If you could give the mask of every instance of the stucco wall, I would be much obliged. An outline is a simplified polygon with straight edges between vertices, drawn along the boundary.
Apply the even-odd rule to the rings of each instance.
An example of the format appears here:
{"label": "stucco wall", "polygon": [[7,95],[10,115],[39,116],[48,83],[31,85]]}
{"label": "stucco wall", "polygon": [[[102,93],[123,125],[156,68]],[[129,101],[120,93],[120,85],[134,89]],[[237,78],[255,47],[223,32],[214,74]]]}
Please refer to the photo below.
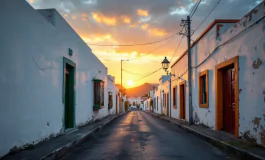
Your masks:
{"label": "stucco wall", "polygon": [[[265,145],[265,132],[264,128],[265,122],[265,112],[264,108],[265,104],[265,64],[264,66],[265,58],[265,21],[264,17],[265,13],[265,2],[263,2],[245,16],[237,24],[222,24],[222,25],[219,31],[215,25],[192,49],[192,66],[195,67],[192,71],[192,89],[193,97],[192,101],[193,105],[193,117],[196,123],[201,123],[213,129],[216,128],[215,124],[216,116],[215,105],[216,100],[215,93],[216,90],[215,85],[215,66],[235,56],[239,56],[239,126],[239,136],[252,141],[256,141],[257,143]],[[209,108],[199,108],[198,103],[198,73],[207,69],[209,70]],[[171,69],[177,75],[184,73],[187,68],[187,56],[185,56]],[[228,40],[242,32],[243,33],[227,43]],[[187,73],[181,78],[188,80]],[[213,49],[224,43],[226,43],[216,50]],[[258,59],[263,62],[260,66],[258,63]],[[219,35],[216,39],[216,31],[218,31]],[[189,91],[187,87],[185,91]],[[252,24],[252,27],[248,29]],[[177,103],[179,104],[179,99]]]}
{"label": "stucco wall", "polygon": [[[189,101],[188,96],[188,71],[187,73],[188,59],[186,54],[182,59],[175,64],[171,69],[173,74],[175,74],[176,75],[172,77],[172,88],[176,86],[176,98],[177,96],[176,103],[176,108],[177,109],[173,108],[172,113],[172,117],[176,118],[180,118],[180,99],[179,84],[184,81],[186,81],[185,92],[186,99],[185,104],[186,104],[185,113],[186,121],[188,121],[189,114],[189,110],[188,101]],[[173,98],[172,100],[172,106],[173,104]],[[172,91],[172,96],[173,94],[173,89]]]}
{"label": "stucco wall", "polygon": [[[93,112],[93,86],[92,79],[96,76],[107,82],[107,69],[92,52],[91,50],[56,11],[53,11],[53,23],[49,22],[44,16],[30,6],[26,1],[6,0],[0,0],[0,17],[1,21],[0,40],[1,47],[0,70],[0,86],[1,90],[0,95],[1,99],[0,104],[1,109],[0,116],[0,126],[1,130],[0,143],[0,157],[7,153],[11,148],[25,146],[27,143],[34,144],[46,138],[59,134],[63,130],[64,106],[62,99],[63,73],[63,57],[67,57],[76,64],[76,84],[75,89],[76,93],[75,116],[75,122],[77,126],[82,125],[94,119],[101,118],[108,114],[107,100],[107,88],[105,85],[105,108],[101,109],[97,112]],[[73,49],[73,56],[69,57],[68,52],[68,48]]]}

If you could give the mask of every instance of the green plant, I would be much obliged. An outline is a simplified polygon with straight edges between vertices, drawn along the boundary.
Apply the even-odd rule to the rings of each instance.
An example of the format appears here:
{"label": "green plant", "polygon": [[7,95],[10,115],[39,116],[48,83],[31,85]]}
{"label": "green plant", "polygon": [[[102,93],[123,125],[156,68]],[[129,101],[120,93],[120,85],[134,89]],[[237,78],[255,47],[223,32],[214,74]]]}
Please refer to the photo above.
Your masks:
{"label": "green plant", "polygon": [[96,111],[102,108],[100,106],[99,104],[95,104],[94,106],[93,104],[93,110]]}

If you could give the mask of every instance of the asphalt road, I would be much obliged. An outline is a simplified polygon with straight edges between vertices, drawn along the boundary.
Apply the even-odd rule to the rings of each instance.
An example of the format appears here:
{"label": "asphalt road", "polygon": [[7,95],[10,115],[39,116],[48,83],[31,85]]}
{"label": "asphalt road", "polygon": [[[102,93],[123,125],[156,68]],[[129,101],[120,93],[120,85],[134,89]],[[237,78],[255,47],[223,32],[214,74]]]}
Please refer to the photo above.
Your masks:
{"label": "asphalt road", "polygon": [[110,123],[106,127],[83,144],[77,147],[69,153],[65,155],[64,160],[140,160],[212,160],[219,160],[228,159],[225,154],[211,146],[197,137],[180,129],[174,125],[141,111],[131,111]]}

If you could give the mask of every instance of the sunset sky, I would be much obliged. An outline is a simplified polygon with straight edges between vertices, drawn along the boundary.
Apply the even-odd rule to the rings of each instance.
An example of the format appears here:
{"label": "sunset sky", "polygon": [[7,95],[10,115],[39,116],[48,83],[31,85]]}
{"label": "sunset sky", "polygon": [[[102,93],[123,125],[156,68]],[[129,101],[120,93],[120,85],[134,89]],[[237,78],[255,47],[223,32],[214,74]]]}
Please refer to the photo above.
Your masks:
{"label": "sunset sky", "polygon": [[[185,19],[196,2],[196,0],[27,0],[35,9],[54,8],[59,12],[80,36],[83,40],[89,44],[128,44],[143,43],[155,41],[168,37],[181,30],[181,19]],[[157,83],[162,74],[166,74],[162,69],[154,74],[143,79],[140,78],[160,68],[161,62],[166,55],[170,61],[174,52],[181,37],[179,35],[174,38],[163,42],[150,45],[140,46],[126,46],[120,47],[106,46],[95,46],[89,45],[95,54],[107,67],[110,75],[116,76],[116,83],[120,83],[120,59],[132,59],[127,62],[123,62],[123,84],[128,88],[140,85],[146,82],[151,83]],[[219,4],[205,22],[195,33],[192,37],[194,41],[208,25],[215,19],[235,19],[242,18],[245,14],[263,0],[221,0]],[[218,0],[202,0],[198,9],[192,19],[191,25],[192,29],[196,28],[209,13]],[[184,38],[172,61],[172,64],[186,49],[187,39]],[[165,45],[151,54],[147,53],[164,44]]]}

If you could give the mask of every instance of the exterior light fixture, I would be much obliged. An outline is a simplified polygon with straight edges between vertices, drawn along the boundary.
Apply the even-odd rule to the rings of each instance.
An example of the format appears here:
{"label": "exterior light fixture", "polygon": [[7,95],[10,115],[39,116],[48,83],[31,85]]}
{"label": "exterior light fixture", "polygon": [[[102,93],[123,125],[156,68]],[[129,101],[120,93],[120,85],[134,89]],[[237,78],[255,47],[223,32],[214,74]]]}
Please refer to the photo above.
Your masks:
{"label": "exterior light fixture", "polygon": [[161,61],[162,67],[166,72],[169,67],[170,62],[168,61],[166,57],[165,58],[162,62]]}

